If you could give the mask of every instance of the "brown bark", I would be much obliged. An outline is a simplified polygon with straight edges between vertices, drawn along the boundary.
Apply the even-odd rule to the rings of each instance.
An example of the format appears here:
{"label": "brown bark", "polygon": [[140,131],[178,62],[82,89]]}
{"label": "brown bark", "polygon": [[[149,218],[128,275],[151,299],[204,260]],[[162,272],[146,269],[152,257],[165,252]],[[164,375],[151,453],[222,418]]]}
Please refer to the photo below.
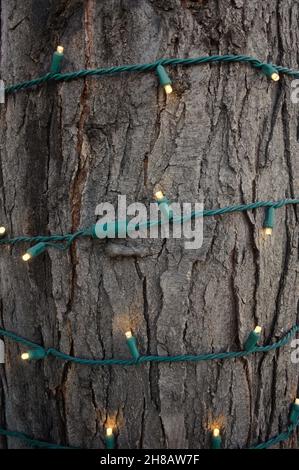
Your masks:
{"label": "brown bark", "polygon": [[[1,219],[12,235],[64,233],[93,224],[96,204],[103,201],[117,202],[117,194],[127,194],[129,201],[150,201],[155,185],[160,184],[170,200],[203,201],[207,209],[238,203],[298,196],[298,106],[290,101],[290,78],[274,84],[249,67],[234,64],[170,69],[176,91],[166,100],[154,73],[132,74],[48,85],[34,91],[17,93],[0,106],[1,132]],[[263,341],[273,341],[298,320],[298,215],[293,207],[279,209],[274,236],[262,244],[260,234],[263,212],[233,215],[205,221],[203,248],[185,251],[182,240],[141,240],[127,245],[141,248],[142,256],[115,257],[104,241],[80,240],[68,254],[52,250],[27,265],[19,260],[25,247],[1,247],[1,325],[48,347],[52,346],[71,354],[88,357],[128,357],[123,331],[130,325],[135,331],[141,353],[194,353],[239,348],[257,322],[264,327]],[[1,367],[0,392],[1,406],[0,425],[53,442],[89,448],[103,448],[103,426],[108,415],[117,416],[119,448],[201,448],[209,446],[208,425],[217,418],[223,422],[224,444],[226,448],[249,446],[287,427],[288,407],[298,388],[298,366],[290,362],[290,346],[269,354],[252,356],[246,359],[195,364],[154,364],[131,368],[95,368],[72,365],[50,359],[26,364],[19,360],[20,346],[6,341],[6,364]],[[212,54],[247,54],[298,69],[298,0],[263,1],[95,0],[1,0],[1,76],[8,85],[47,72],[51,55],[58,42],[65,46],[64,70],[151,61],[164,56],[185,57]],[[24,448],[20,441],[1,439],[1,447]],[[298,447],[296,436],[282,447]]]}

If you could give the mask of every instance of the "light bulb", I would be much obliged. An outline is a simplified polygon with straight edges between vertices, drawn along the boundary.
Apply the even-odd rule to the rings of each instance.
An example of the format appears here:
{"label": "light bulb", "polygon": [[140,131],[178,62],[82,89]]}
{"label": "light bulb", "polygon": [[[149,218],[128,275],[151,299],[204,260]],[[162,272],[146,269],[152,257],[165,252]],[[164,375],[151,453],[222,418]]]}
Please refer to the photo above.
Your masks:
{"label": "light bulb", "polygon": [[164,86],[164,91],[165,89],[166,94],[171,94],[173,90],[171,85],[169,84],[168,84]]}
{"label": "light bulb", "polygon": [[275,225],[275,208],[272,206],[268,207],[267,207],[265,211],[265,216],[263,225],[264,233],[267,237],[268,236],[272,235],[273,229]]}
{"label": "light bulb", "polygon": [[129,350],[132,356],[136,361],[138,360],[140,356],[137,345],[136,339],[132,334],[131,330],[127,330],[129,331],[125,332],[126,340]]}
{"label": "light bulb", "polygon": [[247,351],[252,351],[256,347],[259,340],[260,340],[260,336],[262,329],[260,326],[256,326],[254,330],[251,331],[244,345],[244,349]]}
{"label": "light bulb", "polygon": [[278,73],[274,72],[273,74],[272,72],[271,79],[276,82],[277,81],[279,81],[280,77]]}
{"label": "light bulb", "polygon": [[27,262],[28,261],[32,258],[37,256],[44,252],[46,250],[47,246],[48,245],[44,242],[40,242],[34,245],[35,246],[30,247],[22,257],[23,261]]}
{"label": "light bulb", "polygon": [[24,360],[29,360],[29,353],[24,353],[21,355],[21,359]]}
{"label": "light bulb", "polygon": [[113,432],[113,428],[110,426],[106,428],[106,435],[105,439],[106,443],[106,448],[109,449],[114,449],[115,447],[115,438]]}
{"label": "light bulb", "polygon": [[64,53],[64,49],[61,45],[57,46],[56,50],[53,54],[52,59],[50,70],[51,73],[60,73],[64,57],[63,51]]}
{"label": "light bulb", "polygon": [[266,76],[270,78],[274,81],[276,82],[280,79],[279,74],[277,69],[274,65],[270,64],[263,64],[261,68],[261,70]]}
{"label": "light bulb", "polygon": [[155,198],[158,200],[160,200],[164,199],[164,195],[162,191],[157,191],[155,194]]}
{"label": "light bulb", "polygon": [[212,446],[211,444],[212,449],[221,449],[222,445],[222,440],[220,434],[220,429],[217,427],[213,429],[212,438]]}
{"label": "light bulb", "polygon": [[268,227],[264,229],[264,231],[265,235],[270,236],[272,235],[273,231],[273,229]]}
{"label": "light bulb", "polygon": [[7,229],[3,226],[0,226],[0,236],[3,236],[5,234],[6,230]]}
{"label": "light bulb", "polygon": [[160,64],[159,64],[156,69],[156,72],[158,76],[160,84],[164,89],[166,93],[166,94],[170,94],[172,91],[171,80],[165,68]]}
{"label": "light bulb", "polygon": [[23,261],[25,262],[29,261],[32,257],[29,253],[25,253],[22,257]]}
{"label": "light bulb", "polygon": [[299,398],[296,398],[293,403],[291,407],[290,420],[291,423],[297,425],[299,424]]}

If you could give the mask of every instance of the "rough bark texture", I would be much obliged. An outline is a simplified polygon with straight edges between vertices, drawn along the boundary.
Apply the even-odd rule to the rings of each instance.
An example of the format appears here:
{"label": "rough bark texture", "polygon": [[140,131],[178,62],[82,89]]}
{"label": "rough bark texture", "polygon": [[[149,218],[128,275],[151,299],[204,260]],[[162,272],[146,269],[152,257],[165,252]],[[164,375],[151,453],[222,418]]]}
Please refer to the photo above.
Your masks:
{"label": "rough bark texture", "polygon": [[[95,222],[95,206],[104,200],[116,203],[118,194],[127,194],[129,202],[151,200],[154,187],[159,184],[171,200],[204,201],[206,209],[238,203],[298,196],[298,106],[290,102],[290,79],[273,84],[250,68],[235,64],[171,69],[176,91],[166,100],[153,73],[83,80],[57,85],[50,84],[32,92],[23,92],[9,98],[1,108],[1,223],[6,224],[12,235],[64,233]],[[19,260],[25,247],[1,247],[1,325],[42,344],[85,357],[129,357],[123,333],[129,325],[134,330],[142,353],[194,353],[239,348],[256,323],[264,325],[263,341],[273,341],[298,320],[298,214],[293,206],[277,211],[277,224],[273,237],[263,242],[259,234],[264,211],[205,220],[203,248],[185,251],[182,240],[150,240],[128,241],[127,246],[141,247],[142,256],[115,257],[107,242],[82,240],[67,254],[51,250],[28,265]],[[6,341],[6,364],[0,368],[1,425],[53,442],[89,448],[104,448],[103,427],[108,415],[117,418],[119,448],[201,448],[209,446],[208,426],[215,419],[222,422],[225,448],[245,447],[286,428],[289,404],[298,389],[298,366],[290,362],[290,345],[276,352],[240,360],[194,364],[146,365],[136,368],[89,368],[50,360],[27,363],[19,361],[20,347]],[[184,57],[212,54],[247,54],[299,69],[298,48],[298,0],[203,0],[101,0],[1,0],[1,77],[9,84],[48,72],[51,54],[59,42],[65,46],[64,70],[149,61],[165,56]],[[24,445],[14,439],[2,439],[0,447],[20,448]],[[296,436],[282,447],[298,447]]]}

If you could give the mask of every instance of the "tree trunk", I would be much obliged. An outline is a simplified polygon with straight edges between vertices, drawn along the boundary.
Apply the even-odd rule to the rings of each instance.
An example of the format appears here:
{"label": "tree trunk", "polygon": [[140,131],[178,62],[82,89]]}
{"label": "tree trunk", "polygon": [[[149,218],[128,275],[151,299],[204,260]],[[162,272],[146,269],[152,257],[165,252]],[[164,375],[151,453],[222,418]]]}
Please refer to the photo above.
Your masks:
{"label": "tree trunk", "polygon": [[[1,106],[1,224],[6,225],[11,236],[68,233],[95,223],[95,205],[106,200],[116,205],[118,194],[126,194],[128,201],[150,202],[155,186],[160,186],[171,201],[203,202],[207,209],[261,200],[277,200],[298,195],[298,107],[290,100],[291,78],[274,83],[250,67],[238,64],[167,68],[173,79],[174,93],[166,98],[154,72],[85,79],[45,86],[6,97],[6,104]],[[129,357],[124,332],[132,327],[142,354],[181,354],[240,349],[256,323],[263,327],[262,343],[273,342],[298,321],[298,214],[293,205],[277,210],[277,223],[272,237],[262,241],[260,233],[264,211],[259,211],[205,219],[203,246],[195,251],[184,249],[184,240],[79,240],[68,253],[51,249],[28,264],[19,260],[27,245],[1,246],[1,326],[40,344],[80,357]],[[211,423],[221,423],[224,448],[248,447],[287,428],[289,405],[298,391],[298,365],[292,364],[290,346],[265,354],[250,355],[246,358],[196,363],[147,364],[136,367],[93,367],[76,365],[53,359],[25,363],[19,359],[23,347],[6,340],[6,362],[1,367],[0,396],[0,426],[52,442],[85,448],[104,448],[104,426],[108,419],[116,419],[118,448],[209,448]],[[1,0],[1,76],[8,85],[47,73],[52,54],[58,44],[65,46],[64,71],[114,65],[149,62],[162,57],[191,57],[214,54],[243,54],[298,69],[298,1],[194,0],[72,0]],[[27,445],[13,438],[1,438],[0,448],[23,448]],[[112,256],[125,245],[136,249],[134,256]],[[286,448],[299,447],[296,436],[280,445]]]}

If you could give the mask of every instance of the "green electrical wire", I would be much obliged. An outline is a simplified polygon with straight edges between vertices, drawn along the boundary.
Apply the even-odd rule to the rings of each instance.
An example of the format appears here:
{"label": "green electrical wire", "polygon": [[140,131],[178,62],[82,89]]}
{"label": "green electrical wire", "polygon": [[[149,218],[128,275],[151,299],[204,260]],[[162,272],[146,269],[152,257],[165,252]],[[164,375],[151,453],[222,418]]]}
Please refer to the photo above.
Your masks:
{"label": "green electrical wire", "polygon": [[[32,237],[26,236],[20,236],[12,238],[6,238],[0,239],[0,245],[10,245],[14,246],[18,244],[29,243],[44,244],[44,248],[55,248],[59,250],[66,250],[79,238],[87,237],[96,238],[95,231],[95,225],[94,227],[63,235],[36,236]],[[285,199],[277,201],[258,201],[253,203],[230,206],[222,208],[209,210],[197,211],[182,217],[172,217],[172,223],[181,223],[191,219],[202,217],[209,217],[248,211],[261,208],[271,208],[278,209],[288,205],[295,205],[299,204],[299,199]],[[147,221],[144,225],[149,228],[157,225],[161,225],[168,221],[159,219],[154,221]],[[103,228],[106,224],[101,224]],[[141,223],[139,229],[142,225]]]}
{"label": "green electrical wire", "polygon": [[16,84],[5,87],[6,94],[10,94],[15,93],[21,90],[30,89],[48,82],[67,82],[81,78],[117,75],[123,73],[149,72],[154,71],[160,66],[188,66],[209,64],[216,63],[243,63],[247,64],[269,76],[274,72],[287,75],[295,78],[299,78],[299,72],[288,68],[269,63],[265,63],[254,57],[243,55],[215,55],[211,56],[205,56],[193,58],[165,58],[150,63],[125,65],[91,69],[82,69],[78,71],[63,73],[48,73],[42,76]]}
{"label": "green electrical wire", "polygon": [[281,442],[288,440],[296,430],[298,428],[299,424],[299,419],[297,422],[288,426],[287,431],[283,432],[272,438],[271,438],[267,441],[261,443],[252,447],[249,448],[252,449],[266,449],[275,445]]}
{"label": "green electrical wire", "polygon": [[3,428],[0,428],[0,436],[2,436],[14,438],[18,439],[28,444],[29,447],[39,448],[50,449],[75,449],[75,447],[69,447],[42,441],[34,439],[27,435],[27,434],[15,431],[11,431]]}

